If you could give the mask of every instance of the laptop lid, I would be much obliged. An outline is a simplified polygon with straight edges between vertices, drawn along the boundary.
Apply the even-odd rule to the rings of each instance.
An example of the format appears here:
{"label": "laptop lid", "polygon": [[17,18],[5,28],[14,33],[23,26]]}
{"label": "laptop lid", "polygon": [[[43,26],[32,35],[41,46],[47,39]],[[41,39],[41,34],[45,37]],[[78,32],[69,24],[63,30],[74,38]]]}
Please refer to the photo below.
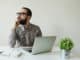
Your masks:
{"label": "laptop lid", "polygon": [[48,52],[52,50],[53,46],[54,42],[55,44],[56,36],[42,36],[44,37],[39,37],[35,38],[34,44],[32,50],[32,54],[36,54],[44,52]]}

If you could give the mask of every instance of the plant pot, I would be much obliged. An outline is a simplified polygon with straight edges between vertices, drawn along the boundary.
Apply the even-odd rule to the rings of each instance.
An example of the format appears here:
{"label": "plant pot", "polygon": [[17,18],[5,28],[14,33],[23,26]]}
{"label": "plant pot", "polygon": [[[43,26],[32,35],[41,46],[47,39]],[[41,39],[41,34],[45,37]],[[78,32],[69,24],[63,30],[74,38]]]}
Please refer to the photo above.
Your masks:
{"label": "plant pot", "polygon": [[61,60],[68,60],[70,57],[70,52],[72,51],[61,50]]}

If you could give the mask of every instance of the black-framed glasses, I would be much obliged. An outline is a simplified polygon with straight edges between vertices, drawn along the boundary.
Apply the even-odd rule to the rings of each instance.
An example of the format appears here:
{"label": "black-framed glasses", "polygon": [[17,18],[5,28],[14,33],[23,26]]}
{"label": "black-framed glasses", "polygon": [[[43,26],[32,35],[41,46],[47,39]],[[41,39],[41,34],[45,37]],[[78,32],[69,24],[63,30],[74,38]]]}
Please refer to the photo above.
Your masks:
{"label": "black-framed glasses", "polygon": [[27,13],[23,12],[18,12],[15,14],[20,15],[27,15]]}

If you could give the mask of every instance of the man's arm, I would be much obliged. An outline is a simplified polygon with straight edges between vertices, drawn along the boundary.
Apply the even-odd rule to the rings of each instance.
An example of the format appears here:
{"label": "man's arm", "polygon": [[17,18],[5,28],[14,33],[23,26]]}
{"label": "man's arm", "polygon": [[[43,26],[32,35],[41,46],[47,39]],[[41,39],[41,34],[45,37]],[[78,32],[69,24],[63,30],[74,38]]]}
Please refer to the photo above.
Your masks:
{"label": "man's arm", "polygon": [[10,42],[10,47],[14,48],[16,44],[17,36],[15,30],[12,30],[10,36],[10,40],[9,44]]}
{"label": "man's arm", "polygon": [[41,37],[42,35],[42,33],[40,27],[38,27],[37,30],[37,37]]}
{"label": "man's arm", "polygon": [[27,44],[26,45],[26,40],[25,33],[26,33],[23,25],[19,25],[16,29],[17,36],[19,37],[19,42],[21,46],[26,46]]}

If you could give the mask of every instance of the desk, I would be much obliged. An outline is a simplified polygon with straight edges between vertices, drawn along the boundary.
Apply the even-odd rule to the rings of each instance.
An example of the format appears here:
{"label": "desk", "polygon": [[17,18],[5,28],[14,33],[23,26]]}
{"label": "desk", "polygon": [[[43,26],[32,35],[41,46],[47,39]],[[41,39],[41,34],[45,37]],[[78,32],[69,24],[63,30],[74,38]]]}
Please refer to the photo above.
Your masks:
{"label": "desk", "polygon": [[[14,57],[14,56],[3,56],[3,55],[0,55],[0,60],[62,60],[60,59],[60,51],[53,51],[54,52],[42,53],[42,54],[38,54],[38,55],[32,55],[32,54],[30,54],[27,52],[21,56],[19,57]],[[80,57],[73,56],[69,60],[80,60]],[[7,48],[2,48],[2,49],[5,49],[5,50],[10,50],[10,48],[8,49]],[[1,48],[0,48],[1,49]]]}

